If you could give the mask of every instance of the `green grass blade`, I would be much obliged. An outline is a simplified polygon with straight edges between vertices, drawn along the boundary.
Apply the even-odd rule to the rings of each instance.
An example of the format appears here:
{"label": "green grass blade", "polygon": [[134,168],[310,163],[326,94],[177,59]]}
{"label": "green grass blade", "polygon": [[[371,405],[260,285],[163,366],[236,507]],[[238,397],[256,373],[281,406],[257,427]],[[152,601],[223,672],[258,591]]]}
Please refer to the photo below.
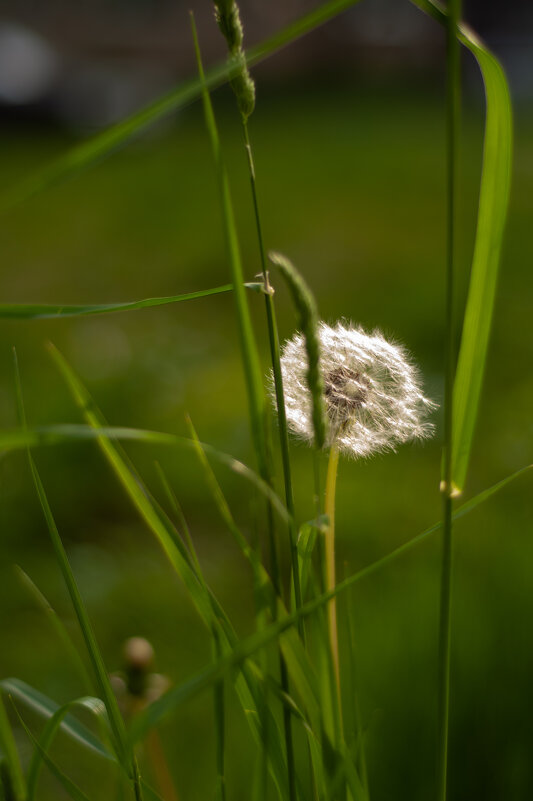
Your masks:
{"label": "green grass blade", "polygon": [[73,708],[78,706],[87,709],[108,727],[109,723],[105,706],[100,699],[87,696],[72,701],[57,709],[46,725],[38,741],[38,745],[35,749],[28,769],[27,780],[27,801],[34,801],[39,776],[43,761],[43,755],[47,753],[55,737],[61,726],[62,721]]}
{"label": "green grass blade", "polygon": [[[125,144],[157,121],[187,105],[200,96],[202,87],[200,79],[194,77],[139,111],[96,136],[69,151],[55,162],[46,166],[16,186],[0,200],[0,213],[28,199],[37,193],[65,181],[99,161]],[[303,16],[280,31],[246,52],[246,60],[249,66],[257,63],[356,4],[360,0],[329,0],[320,7]],[[228,64],[224,63],[213,67],[206,76],[206,84],[211,89],[229,80]]]}
{"label": "green grass blade", "polygon": [[223,160],[217,126],[205,78],[194,21],[191,15],[194,44],[199,74],[202,85],[202,96],[206,125],[214,159],[221,206],[228,259],[232,278],[241,352],[243,363],[248,399],[249,412],[252,436],[260,473],[263,478],[268,478],[268,460],[266,440],[266,406],[261,367],[244,286],[243,270],[227,171]]}
{"label": "green grass blade", "polygon": [[63,787],[69,796],[75,801],[90,801],[87,795],[70,779],[66,775],[46,753],[32,733],[26,725],[17,710],[17,712],[20,722],[33,745],[39,752],[43,760],[51,772]]}
{"label": "green grass blade", "polygon": [[[459,39],[476,58],[483,77],[486,97],[486,117],[482,175],[480,189],[478,218],[470,283],[454,387],[453,408],[453,480],[457,490],[462,491],[464,487],[481,392],[495,298],[499,263],[510,190],[512,138],[512,112],[509,90],[504,72],[498,61],[469,28],[463,25],[460,29]],[[433,0],[411,0],[420,8],[442,23],[446,22],[446,9]]]}
{"label": "green grass blade", "polygon": [[[50,698],[21,680],[14,678],[10,678],[0,681],[0,688],[3,694],[11,697],[24,704],[35,714],[47,720],[53,717],[60,707]],[[116,762],[116,757],[88,728],[71,715],[67,715],[61,722],[61,730],[73,740],[91,751],[108,760]]]}
{"label": "green grass blade", "polygon": [[17,750],[13,734],[0,693],[0,750],[5,759],[5,767],[9,780],[10,786],[14,794],[14,801],[24,801],[26,794],[26,785]]}
{"label": "green grass blade", "polygon": [[[0,451],[20,450],[29,447],[49,446],[76,440],[97,440],[102,437],[119,441],[133,441],[147,444],[178,448],[186,450],[193,450],[195,444],[190,439],[169,433],[139,429],[101,425],[95,422],[93,426],[64,424],[12,430],[0,432]],[[288,512],[277,494],[249,467],[229,454],[219,451],[206,443],[202,443],[202,448],[210,457],[247,481],[270,503],[284,522],[289,522]],[[93,404],[87,393],[88,404]]]}
{"label": "green grass blade", "polygon": [[108,712],[114,743],[118,758],[122,763],[129,758],[125,746],[125,726],[119,711],[117,702],[109,681],[109,677],[91,624],[64,548],[41,480],[33,460],[30,454],[30,468],[57,559],[66,584],[87,649],[99,689]]}
{"label": "green grass blade", "polygon": [[41,304],[0,304],[0,319],[20,320],[65,318],[85,316],[130,311],[181,302],[229,292],[233,289],[232,285],[228,284],[218,287],[179,295],[144,299],[136,301],[111,304],[73,305]]}
{"label": "green grass blade", "polygon": [[66,627],[57,613],[53,608],[45,596],[28,575],[19,565],[15,567],[22,583],[29,591],[45,615],[56,634],[58,639],[62,644],[72,663],[76,668],[82,682],[87,692],[92,692],[92,682],[84,663],[76,646],[69,634]]}
{"label": "green grass blade", "polygon": [[[278,620],[262,631],[257,632],[249,637],[234,644],[232,652],[215,664],[209,665],[185,683],[170,690],[146,710],[140,714],[131,727],[130,736],[133,742],[141,739],[150,728],[155,725],[171,711],[211,686],[223,676],[228,675],[244,661],[296,625],[300,617],[308,617],[326,605],[332,599],[389,564],[441,530],[442,523],[438,522],[380,559],[372,563],[341,582],[332,590],[319,596],[306,604],[299,610]],[[454,520],[466,515],[517,478],[533,469],[532,464],[517,471],[473,498],[456,510]]]}

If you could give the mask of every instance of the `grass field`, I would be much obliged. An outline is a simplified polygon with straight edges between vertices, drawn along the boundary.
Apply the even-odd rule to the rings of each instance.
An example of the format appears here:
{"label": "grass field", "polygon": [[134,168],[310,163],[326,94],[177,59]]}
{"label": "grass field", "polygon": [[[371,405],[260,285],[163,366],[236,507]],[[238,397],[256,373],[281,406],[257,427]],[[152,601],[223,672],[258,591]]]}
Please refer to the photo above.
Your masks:
{"label": "grass field", "polygon": [[[421,368],[426,394],[442,405],[445,178],[443,87],[314,89],[297,85],[261,98],[251,123],[266,244],[291,256],[314,291],[323,320],[345,318],[382,331],[408,346]],[[145,137],[70,182],[32,199],[2,219],[1,302],[103,303],[187,292],[224,284],[229,280],[211,156],[199,106],[192,106],[171,125]],[[0,407],[4,428],[17,426],[11,347],[16,345],[30,424],[79,421],[78,414],[43,344],[51,339],[77,370],[110,423],[187,434],[184,416],[189,411],[201,439],[252,464],[231,294],[136,313],[53,321],[1,322]],[[457,524],[453,619],[450,799],[523,801],[533,791],[532,738],[527,707],[533,663],[531,578],[533,565],[531,478],[524,476]],[[120,668],[122,641],[133,635],[147,636],[155,646],[158,669],[178,684],[211,659],[210,642],[188,598],[94,445],[85,443],[41,450],[34,454],[109,670]],[[358,585],[349,598],[355,617],[359,690],[373,800],[428,799],[435,781],[439,548],[437,537]],[[466,498],[531,462],[531,210],[533,116],[518,107],[512,192],[490,352]],[[23,455],[13,453],[0,460],[2,552],[0,580],[0,674],[20,677],[62,703],[84,691],[50,627],[12,568],[18,563],[35,581],[78,638]],[[441,505],[438,484],[442,428],[438,411],[436,439],[366,461],[341,463],[338,488],[337,539],[339,574],[355,572],[440,519]],[[243,636],[254,624],[250,573],[207,497],[200,470],[187,454],[129,444],[126,448],[154,492],[162,498],[152,460],[160,459],[182,504],[208,580]],[[214,746],[211,736],[212,699],[204,694],[161,728],[180,798],[194,801],[212,797]],[[481,159],[482,109],[480,98],[466,96],[463,125],[457,301],[462,310],[472,250]],[[253,280],[259,269],[240,130],[225,90],[214,94],[236,207],[246,280]],[[0,171],[4,188],[64,151],[70,142],[60,133],[12,128],[0,137]],[[248,801],[255,753],[241,710],[228,692],[228,797]],[[312,462],[306,446],[291,444],[298,519],[312,518]],[[252,498],[243,502],[243,480],[216,469],[237,520],[250,535]],[[294,315],[286,289],[277,280],[276,299],[281,338],[293,335]],[[268,365],[261,296],[249,293],[265,371]],[[43,774],[42,799],[58,797],[56,784]],[[90,788],[90,764],[78,763],[79,781]],[[297,762],[305,770],[305,748],[297,741]],[[69,748],[59,743],[54,752],[66,760]]]}

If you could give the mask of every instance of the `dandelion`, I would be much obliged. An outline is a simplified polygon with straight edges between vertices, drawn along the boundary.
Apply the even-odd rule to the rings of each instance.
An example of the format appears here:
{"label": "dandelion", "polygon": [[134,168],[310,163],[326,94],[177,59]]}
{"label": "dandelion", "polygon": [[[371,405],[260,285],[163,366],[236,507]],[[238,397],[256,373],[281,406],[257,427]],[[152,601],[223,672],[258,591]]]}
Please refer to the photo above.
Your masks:
{"label": "dandelion", "polygon": [[[327,445],[356,458],[393,449],[398,445],[409,440],[426,438],[432,434],[434,428],[425,418],[436,405],[422,395],[418,371],[403,347],[387,341],[378,330],[367,335],[362,328],[339,322],[332,327],[320,322],[318,329],[320,348],[319,366],[322,375],[328,425]],[[303,334],[298,334],[284,345],[281,360],[287,420],[292,432],[306,441],[313,442],[312,403],[306,380],[307,358]]]}

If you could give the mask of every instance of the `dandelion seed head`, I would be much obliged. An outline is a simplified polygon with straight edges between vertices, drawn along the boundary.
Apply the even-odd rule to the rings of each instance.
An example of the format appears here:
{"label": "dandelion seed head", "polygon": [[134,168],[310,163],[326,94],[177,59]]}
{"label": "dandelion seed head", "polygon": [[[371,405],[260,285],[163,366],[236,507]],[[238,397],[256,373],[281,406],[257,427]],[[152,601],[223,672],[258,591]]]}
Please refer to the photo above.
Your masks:
{"label": "dandelion seed head", "polygon": [[[401,345],[387,341],[378,330],[368,334],[361,328],[340,321],[334,326],[319,323],[320,360],[328,422],[327,446],[335,445],[347,455],[357,458],[393,449],[398,445],[409,440],[426,438],[433,433],[433,425],[427,421],[428,414],[436,405],[422,395],[418,371]],[[292,433],[309,442],[313,442],[312,408],[310,395],[306,382],[307,360],[304,339],[301,334],[297,334],[283,346],[281,362],[287,421]]]}

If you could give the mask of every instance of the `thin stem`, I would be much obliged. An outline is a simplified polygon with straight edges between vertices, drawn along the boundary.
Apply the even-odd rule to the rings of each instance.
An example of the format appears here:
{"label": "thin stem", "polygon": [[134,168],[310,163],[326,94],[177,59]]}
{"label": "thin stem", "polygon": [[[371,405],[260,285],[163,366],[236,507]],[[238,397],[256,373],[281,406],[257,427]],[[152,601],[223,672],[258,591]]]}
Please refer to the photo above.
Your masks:
{"label": "thin stem", "polygon": [[[247,121],[243,119],[243,129],[245,145],[249,168],[250,180],[263,279],[265,288],[265,306],[278,417],[278,425],[284,482],[286,504],[289,515],[289,532],[291,564],[294,585],[295,605],[297,610],[302,606],[302,600],[298,564],[297,541],[297,534],[294,510],[294,501],[290,460],[288,430],[284,397],[283,380],[281,368],[279,339],[272,288],[269,281],[256,186],[256,174],[252,148],[250,140]],[[305,644],[305,632],[303,620],[299,622],[299,632]]]}
{"label": "thin stem", "polygon": [[[292,571],[294,585],[296,609],[300,609],[302,602],[298,563],[296,531],[287,426],[280,359],[279,339],[272,291],[269,282],[256,186],[255,168],[247,121],[243,116],[242,120],[245,145],[248,163],[257,234],[265,292],[265,306],[278,414],[280,442],[284,479],[286,503],[289,514],[289,535]],[[284,705],[283,716],[289,787],[289,799],[296,801],[296,771],[295,767],[291,712],[288,706]],[[270,503],[267,509],[273,583],[276,593],[281,597],[282,592],[280,571],[274,534],[273,511]],[[279,662],[280,668],[280,681],[283,692],[289,695],[290,690],[287,666],[280,650]],[[304,622],[300,619],[298,626],[301,637],[305,642]]]}
{"label": "thin stem", "polygon": [[460,56],[457,28],[461,13],[461,0],[448,0],[447,48],[447,233],[446,308],[446,358],[445,381],[443,476],[441,486],[443,497],[443,538],[439,636],[439,688],[438,801],[447,801],[447,778],[450,688],[452,575],[453,464],[452,459],[453,429],[453,392],[455,373],[454,307],[453,303],[456,241],[456,226],[455,221],[457,202],[458,145],[460,116]]}
{"label": "thin stem", "polygon": [[[326,482],[325,507],[325,512],[328,517],[329,521],[325,535],[325,570],[326,584],[325,588],[326,592],[334,589],[336,584],[335,559],[335,507],[336,483],[339,453],[335,445],[332,445],[329,458]],[[340,681],[336,601],[334,600],[328,605],[328,614],[330,645],[334,663],[337,685],[340,692]]]}

